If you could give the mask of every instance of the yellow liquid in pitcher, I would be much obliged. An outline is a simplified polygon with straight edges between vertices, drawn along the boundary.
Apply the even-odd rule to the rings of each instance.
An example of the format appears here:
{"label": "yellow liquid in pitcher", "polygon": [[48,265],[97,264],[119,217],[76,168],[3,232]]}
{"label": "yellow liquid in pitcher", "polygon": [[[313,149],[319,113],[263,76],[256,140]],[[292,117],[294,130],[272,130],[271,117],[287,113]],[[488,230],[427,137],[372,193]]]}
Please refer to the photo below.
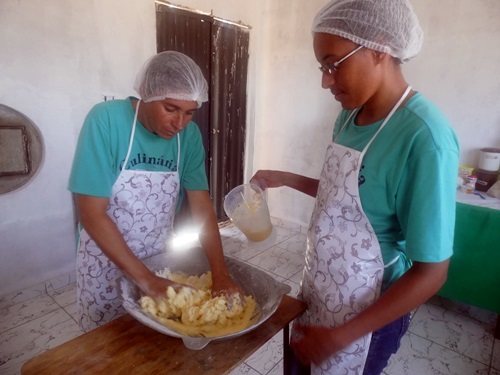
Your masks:
{"label": "yellow liquid in pitcher", "polygon": [[255,242],[259,242],[264,240],[268,238],[270,235],[272,231],[272,225],[267,229],[263,231],[255,232],[242,231],[248,239],[249,240]]}
{"label": "yellow liquid in pitcher", "polygon": [[234,211],[231,219],[240,230],[250,241],[259,242],[264,240],[269,237],[272,231],[272,226],[267,208],[262,200],[263,199],[256,199],[251,201],[240,203]]}

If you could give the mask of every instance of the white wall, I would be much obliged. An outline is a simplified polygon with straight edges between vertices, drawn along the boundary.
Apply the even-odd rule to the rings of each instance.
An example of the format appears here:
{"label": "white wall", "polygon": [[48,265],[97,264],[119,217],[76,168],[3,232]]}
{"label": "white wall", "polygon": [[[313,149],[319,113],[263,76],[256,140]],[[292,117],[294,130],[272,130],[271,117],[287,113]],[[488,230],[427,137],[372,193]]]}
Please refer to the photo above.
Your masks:
{"label": "white wall", "polygon": [[[36,123],[44,137],[46,152],[44,163],[31,183],[16,191],[0,196],[0,295],[73,271],[75,254],[72,203],[66,186],[77,137],[85,114],[105,93],[123,97],[133,93],[131,87],[137,71],[145,59],[156,51],[154,0],[49,0],[39,3],[28,0],[0,0],[0,102],[21,111]],[[314,14],[325,1],[277,0],[236,1],[232,0],[179,0],[175,3],[251,26],[250,45],[247,164],[245,173],[248,180],[258,168],[282,169],[317,177],[321,168],[325,147],[331,137],[332,125],[340,108],[328,91],[322,89],[311,46],[310,24]],[[414,6],[426,34],[423,53],[404,67],[409,81],[442,108],[456,130],[462,149],[462,163],[476,165],[479,147],[500,145],[500,51],[497,47],[500,36],[500,2],[493,0],[414,0]],[[271,214],[306,225],[309,220],[313,199],[285,188],[269,192]]]}
{"label": "white wall", "polygon": [[27,185],[16,191],[0,196],[0,294],[26,287],[74,270],[75,246],[72,200],[66,188],[77,137],[84,117],[93,104],[101,100],[102,92],[124,96],[132,93],[133,72],[137,71],[144,60],[155,52],[155,18],[153,2],[129,1],[82,1],[49,0],[42,3],[28,0],[1,0],[0,5],[0,102],[25,114],[38,126],[45,143],[45,159],[35,178]]}
{"label": "white wall", "polygon": [[425,1],[412,1],[425,33],[424,45],[422,51],[416,59],[408,64],[406,68],[407,76],[414,86],[437,104],[445,112],[453,126],[460,141],[462,162],[474,166],[480,161],[478,149],[488,146],[500,148],[500,2],[496,0],[459,1],[455,0]]}

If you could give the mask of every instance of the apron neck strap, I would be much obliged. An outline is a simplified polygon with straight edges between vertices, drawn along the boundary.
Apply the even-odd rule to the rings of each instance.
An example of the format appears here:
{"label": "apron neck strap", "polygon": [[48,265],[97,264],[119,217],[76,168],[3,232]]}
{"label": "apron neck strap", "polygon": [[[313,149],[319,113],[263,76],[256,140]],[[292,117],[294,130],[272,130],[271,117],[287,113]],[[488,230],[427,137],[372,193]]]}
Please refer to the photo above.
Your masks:
{"label": "apron neck strap", "polygon": [[135,133],[136,126],[141,99],[139,99],[136,106],[133,123],[131,134],[129,141],[129,145],[127,153],[125,160],[123,164],[122,170],[126,169],[126,167],[132,148],[134,135]]}
{"label": "apron neck strap", "polygon": [[177,133],[178,152],[177,159],[177,172],[180,172],[180,161],[181,147],[179,133]]}
{"label": "apron neck strap", "polygon": [[412,89],[411,85],[408,85],[408,86],[403,94],[398,101],[391,110],[390,112],[381,125],[375,134],[368,143],[363,150],[360,156],[360,160],[362,159],[371,144],[376,137],[385,126],[396,111],[408,95]]}

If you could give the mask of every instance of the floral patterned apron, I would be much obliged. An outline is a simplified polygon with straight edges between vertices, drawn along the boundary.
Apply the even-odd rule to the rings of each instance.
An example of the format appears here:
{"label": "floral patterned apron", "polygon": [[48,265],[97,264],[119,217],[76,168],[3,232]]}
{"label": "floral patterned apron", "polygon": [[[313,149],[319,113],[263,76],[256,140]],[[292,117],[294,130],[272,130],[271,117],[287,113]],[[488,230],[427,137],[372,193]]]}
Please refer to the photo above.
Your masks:
{"label": "floral patterned apron", "polygon": [[[358,177],[363,157],[370,145],[395,112],[411,90],[409,86],[382,124],[376,133],[361,152],[332,142],[327,149],[325,161],[319,182],[318,192],[307,239],[306,261],[299,297],[307,303],[308,309],[297,321],[303,325],[333,327],[342,325],[354,317],[375,301],[380,295],[384,267],[380,245],[368,218],[362,208],[359,194]],[[319,365],[311,365],[312,375],[362,374],[371,339],[371,333],[354,342]],[[341,132],[351,118],[358,111],[353,111],[343,126]],[[385,267],[389,266],[395,262],[396,258]]]}
{"label": "floral patterned apron", "polygon": [[[117,226],[124,238],[127,244],[139,259],[149,258],[165,250],[165,243],[173,233],[173,223],[179,192],[180,181],[178,172],[180,159],[180,140],[177,134],[178,151],[177,160],[177,171],[171,172],[155,172],[139,170],[125,170],[131,152],[135,132],[140,101],[136,109],[127,155],[123,164],[123,168],[113,186],[107,213]],[[77,255],[77,294],[80,318],[80,326],[84,331],[88,331],[106,323],[125,312],[117,295],[115,280],[123,274],[107,257],[90,237],[83,227],[80,232]]]}

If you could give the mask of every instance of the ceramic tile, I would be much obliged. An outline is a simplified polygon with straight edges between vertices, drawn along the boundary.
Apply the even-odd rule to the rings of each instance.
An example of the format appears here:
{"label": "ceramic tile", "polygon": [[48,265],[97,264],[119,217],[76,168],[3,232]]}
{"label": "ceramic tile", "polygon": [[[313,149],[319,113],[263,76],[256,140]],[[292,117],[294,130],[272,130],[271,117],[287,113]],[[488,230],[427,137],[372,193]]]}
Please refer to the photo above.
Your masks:
{"label": "ceramic tile", "polygon": [[10,375],[19,374],[22,364],[37,355],[72,339],[82,334],[74,320],[66,313],[62,310],[57,310],[3,333],[0,339],[0,374]]}
{"label": "ceramic tile", "polygon": [[494,345],[492,357],[491,366],[495,369],[500,371],[500,341],[499,339],[495,339],[494,341]]}
{"label": "ceramic tile", "polygon": [[409,333],[403,337],[400,348],[396,354],[392,356],[387,367],[384,371],[386,374],[409,375],[422,374],[445,375],[464,375],[469,374],[484,375],[488,375],[488,366],[435,343],[417,335]]}
{"label": "ceramic tile", "polygon": [[221,237],[221,238],[225,238],[230,237],[241,235],[241,232],[231,223],[230,223],[221,228],[220,226],[219,230]]}
{"label": "ceramic tile", "polygon": [[0,315],[1,319],[0,324],[0,332],[2,333],[12,328],[33,320],[41,316],[54,311],[60,308],[49,295],[44,294],[32,299],[0,310]]}
{"label": "ceramic tile", "polygon": [[0,297],[0,309],[12,306],[20,303],[40,296],[46,294],[49,290],[53,290],[61,288],[67,286],[76,281],[76,277],[75,273],[70,273],[39,284],[26,289],[22,291],[14,292]]}
{"label": "ceramic tile", "polygon": [[70,273],[62,276],[48,281],[44,284],[46,284],[46,289],[47,293],[69,286],[75,283],[76,281],[76,272],[72,272]]}
{"label": "ceramic tile", "polygon": [[410,332],[430,340],[447,348],[485,364],[489,366],[493,343],[493,336],[492,327],[486,324],[449,310],[430,304],[420,306],[412,320],[410,327]]}
{"label": "ceramic tile", "polygon": [[240,260],[245,261],[261,253],[266,250],[254,245],[246,240],[239,237],[232,237],[224,240],[223,243],[223,250],[225,255],[228,256],[233,257]]}
{"label": "ceramic tile", "polygon": [[307,236],[303,234],[299,233],[300,234],[296,234],[280,243],[277,246],[284,249],[298,254],[304,257],[305,256]]}
{"label": "ceramic tile", "polygon": [[280,227],[275,227],[276,233],[277,235],[276,244],[278,244],[299,233],[296,231],[292,231],[288,229]]}
{"label": "ceramic tile", "polygon": [[283,360],[281,360],[265,375],[281,375],[284,373],[283,366]]}
{"label": "ceramic tile", "polygon": [[229,375],[261,375],[261,374],[253,369],[245,363],[244,363],[229,373]]}
{"label": "ceramic tile", "polygon": [[48,288],[47,294],[53,298],[59,306],[64,307],[72,304],[76,304],[77,297],[76,296],[76,281],[70,284],[58,289],[53,290]]}
{"label": "ceramic tile", "polygon": [[56,302],[60,306],[77,322],[79,318],[78,315],[78,309],[76,293],[76,282],[75,282],[62,288],[52,291],[48,291],[48,293]]}
{"label": "ceramic tile", "polygon": [[46,293],[46,286],[44,282],[40,284],[21,291],[10,293],[0,297],[0,309],[6,308],[43,295]]}
{"label": "ceramic tile", "polygon": [[63,307],[63,310],[72,317],[74,321],[78,323],[79,319],[78,310],[78,306],[76,300],[75,303],[70,304]]}
{"label": "ceramic tile", "polygon": [[257,371],[262,374],[266,374],[274,368],[278,362],[282,359],[283,355],[283,332],[281,331],[255,352],[250,358],[244,362]]}
{"label": "ceramic tile", "polygon": [[277,227],[285,229],[289,231],[295,232],[299,232],[302,230],[302,226],[299,224],[293,223],[289,221],[274,217],[271,217],[271,221],[274,226]]}
{"label": "ceramic tile", "polygon": [[457,312],[488,324],[494,325],[496,324],[497,314],[493,312],[485,310],[481,308],[474,306],[469,305],[459,302],[451,300],[447,298],[436,295],[429,300],[429,303],[431,303],[450,310]]}
{"label": "ceramic tile", "polygon": [[300,286],[302,280],[303,270],[304,267],[301,267],[301,269],[289,278],[290,281],[295,283],[299,285]]}
{"label": "ceramic tile", "polygon": [[274,247],[269,250],[262,253],[248,260],[248,262],[261,268],[288,279],[302,269],[304,262],[304,257],[295,253],[276,247]]}

